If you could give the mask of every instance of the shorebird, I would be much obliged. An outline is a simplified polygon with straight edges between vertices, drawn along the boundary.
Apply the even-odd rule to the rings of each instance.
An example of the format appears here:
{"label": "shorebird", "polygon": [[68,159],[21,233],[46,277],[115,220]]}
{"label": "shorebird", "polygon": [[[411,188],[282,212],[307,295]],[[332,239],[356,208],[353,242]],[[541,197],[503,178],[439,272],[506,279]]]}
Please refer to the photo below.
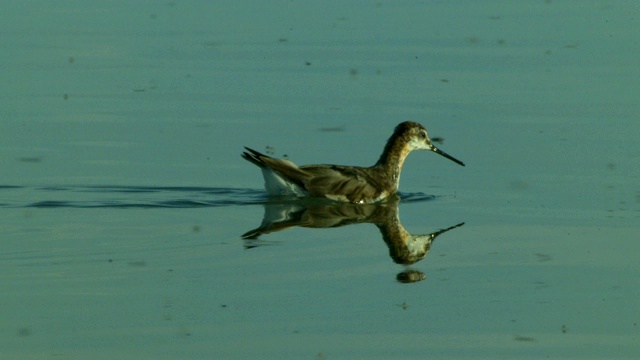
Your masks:
{"label": "shorebird", "polygon": [[343,166],[339,165],[312,165],[298,166],[289,160],[273,158],[245,146],[246,152],[242,153],[243,158],[261,168],[264,177],[266,190],[273,195],[294,195],[300,197],[310,196],[315,197],[323,197],[336,201],[354,203],[372,203],[382,201],[397,192],[402,168],[407,155],[414,150],[430,150],[465,167],[463,162],[445,153],[432,144],[426,129],[419,123],[407,121],[398,124],[392,135],[388,140],[378,161],[372,167]]}

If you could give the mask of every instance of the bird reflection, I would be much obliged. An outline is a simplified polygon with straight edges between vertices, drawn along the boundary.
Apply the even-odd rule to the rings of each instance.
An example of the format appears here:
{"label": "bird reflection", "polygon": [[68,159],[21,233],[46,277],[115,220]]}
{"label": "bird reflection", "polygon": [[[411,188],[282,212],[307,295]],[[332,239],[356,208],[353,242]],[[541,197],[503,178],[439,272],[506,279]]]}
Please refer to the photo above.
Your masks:
{"label": "bird reflection", "polygon": [[[389,249],[389,254],[395,263],[406,265],[411,265],[423,259],[428,253],[435,238],[448,231],[463,225],[463,222],[429,234],[412,235],[401,224],[399,218],[398,205],[400,198],[396,195],[385,203],[369,204],[330,203],[322,200],[310,199],[302,201],[274,202],[265,204],[265,214],[261,225],[257,228],[249,231],[241,236],[246,241],[245,248],[259,247],[258,238],[263,235],[295,227],[318,228],[331,228],[363,223],[372,223],[380,230],[382,237]],[[427,276],[416,270],[408,269],[397,274],[396,279],[402,283],[409,283],[424,280]]]}

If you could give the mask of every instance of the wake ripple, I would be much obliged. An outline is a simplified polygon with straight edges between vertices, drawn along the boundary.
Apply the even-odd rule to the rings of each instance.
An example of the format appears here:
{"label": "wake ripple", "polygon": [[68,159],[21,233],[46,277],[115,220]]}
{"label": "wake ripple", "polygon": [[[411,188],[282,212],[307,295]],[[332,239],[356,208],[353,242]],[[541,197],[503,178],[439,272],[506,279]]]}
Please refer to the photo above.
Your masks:
{"label": "wake ripple", "polygon": [[[269,197],[267,193],[261,189],[194,187],[140,186],[113,186],[109,185],[89,186],[58,186],[36,187],[4,185],[0,185],[0,208],[18,208],[22,207],[31,208],[196,208],[262,204],[285,201],[297,201],[290,198],[286,199]],[[417,202],[433,200],[435,196],[422,193],[400,193],[401,202]]]}
{"label": "wake ripple", "polygon": [[2,200],[0,207],[62,208],[186,208],[215,207],[237,205],[258,204],[268,202],[266,192],[252,189],[194,187],[160,187],[138,186],[104,186],[62,186],[38,187],[0,186],[0,193]]}

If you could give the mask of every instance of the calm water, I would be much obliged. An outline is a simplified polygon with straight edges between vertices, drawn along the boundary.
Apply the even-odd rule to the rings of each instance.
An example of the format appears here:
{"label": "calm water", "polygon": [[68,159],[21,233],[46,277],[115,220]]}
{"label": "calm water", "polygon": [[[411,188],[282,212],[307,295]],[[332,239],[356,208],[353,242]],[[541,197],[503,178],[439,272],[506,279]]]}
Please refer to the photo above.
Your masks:
{"label": "calm water", "polygon": [[[415,358],[636,358],[640,352],[640,241],[640,148],[636,142],[640,129],[638,5],[634,2],[610,1],[504,3],[476,1],[411,3],[274,2],[156,3],[111,2],[99,5],[64,2],[6,3],[2,13],[0,160],[3,169],[0,184],[0,319],[0,357],[20,359],[133,358],[264,358],[268,359]],[[244,145],[304,163],[373,164],[396,123],[410,119],[424,123],[443,150],[468,164],[464,168],[427,152],[411,154],[403,170],[399,203],[359,207],[267,198],[259,169],[239,157]]]}

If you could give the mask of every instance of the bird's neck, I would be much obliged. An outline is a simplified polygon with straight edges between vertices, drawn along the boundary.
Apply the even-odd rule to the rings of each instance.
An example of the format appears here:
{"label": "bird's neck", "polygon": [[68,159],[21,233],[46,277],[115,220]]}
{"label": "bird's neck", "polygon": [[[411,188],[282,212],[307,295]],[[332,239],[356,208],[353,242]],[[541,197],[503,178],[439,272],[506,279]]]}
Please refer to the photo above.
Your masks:
{"label": "bird's neck", "polygon": [[407,141],[400,136],[392,136],[388,141],[378,161],[374,166],[381,169],[387,176],[397,190],[399,182],[401,171],[405,160],[410,151]]}

